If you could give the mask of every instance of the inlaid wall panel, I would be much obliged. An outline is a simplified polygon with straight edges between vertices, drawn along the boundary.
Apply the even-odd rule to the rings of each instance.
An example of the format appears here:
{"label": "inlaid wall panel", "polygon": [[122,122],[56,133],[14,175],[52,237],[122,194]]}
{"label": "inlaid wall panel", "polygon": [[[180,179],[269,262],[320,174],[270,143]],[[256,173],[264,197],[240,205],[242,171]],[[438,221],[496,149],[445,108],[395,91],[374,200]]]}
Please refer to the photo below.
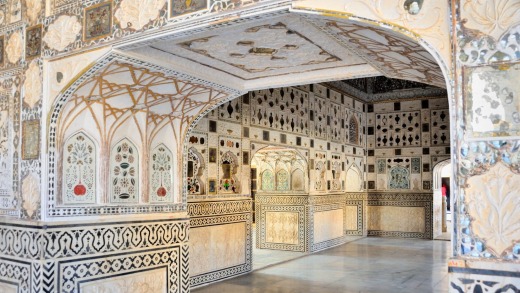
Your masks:
{"label": "inlaid wall panel", "polygon": [[248,272],[252,269],[252,202],[250,198],[244,199],[208,201],[209,200],[193,201],[188,202],[188,213],[190,217],[190,244],[190,285],[195,287]]}

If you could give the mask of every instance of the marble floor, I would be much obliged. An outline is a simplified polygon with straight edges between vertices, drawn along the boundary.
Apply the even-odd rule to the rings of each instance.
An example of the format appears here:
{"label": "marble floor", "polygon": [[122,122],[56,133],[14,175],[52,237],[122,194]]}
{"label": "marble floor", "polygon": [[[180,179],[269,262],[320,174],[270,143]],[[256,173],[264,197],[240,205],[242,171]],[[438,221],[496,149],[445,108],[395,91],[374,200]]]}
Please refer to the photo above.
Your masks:
{"label": "marble floor", "polygon": [[230,292],[234,293],[249,292],[280,293],[294,293],[309,292],[316,293],[365,292],[369,293],[418,292],[422,293],[433,292],[448,292],[448,284],[447,261],[450,251],[450,242],[445,241],[384,238],[369,237],[361,239],[314,254],[305,256],[279,264],[255,271],[252,273],[193,290],[198,293],[219,292]]}

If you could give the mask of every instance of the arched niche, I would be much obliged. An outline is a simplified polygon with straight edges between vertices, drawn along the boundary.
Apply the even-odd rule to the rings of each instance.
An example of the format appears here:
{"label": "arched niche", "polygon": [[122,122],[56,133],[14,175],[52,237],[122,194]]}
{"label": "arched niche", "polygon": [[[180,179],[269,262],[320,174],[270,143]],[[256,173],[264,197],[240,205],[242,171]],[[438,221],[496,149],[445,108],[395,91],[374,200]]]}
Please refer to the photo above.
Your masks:
{"label": "arched niche", "polygon": [[238,159],[232,152],[228,151],[221,156],[219,163],[220,165],[219,193],[240,193],[240,183],[237,175],[239,168]]}
{"label": "arched niche", "polygon": [[62,173],[63,177],[62,186],[62,203],[66,205],[83,204],[95,204],[97,200],[97,161],[98,149],[93,139],[88,136],[85,132],[81,131],[72,135],[65,140],[63,150]]}
{"label": "arched niche", "polygon": [[187,164],[187,190],[188,194],[192,195],[196,195],[205,194],[205,184],[203,178],[205,168],[205,164],[203,156],[194,148],[192,147],[188,149]]}
{"label": "arched niche", "polygon": [[346,179],[345,188],[347,192],[358,192],[363,190],[363,180],[362,173],[358,167],[354,164],[352,164],[349,168],[346,173]]}
{"label": "arched niche", "polygon": [[258,189],[258,193],[288,193],[297,192],[299,193],[308,191],[308,183],[307,162],[296,149],[272,146],[268,146],[256,152],[251,161],[251,165],[256,168],[258,176],[258,182],[260,182]]}
{"label": "arched niche", "polygon": [[169,202],[173,201],[174,195],[174,187],[173,174],[174,169],[173,154],[167,146],[163,144],[159,144],[151,152],[149,160],[150,172],[149,170],[150,178],[149,186],[150,202]]}
{"label": "arched niche", "polygon": [[110,181],[110,195],[109,199],[110,203],[138,203],[140,200],[140,196],[139,183],[140,179],[139,175],[140,171],[139,160],[139,153],[137,148],[133,142],[126,138],[124,138],[118,142],[111,148],[110,157]]}

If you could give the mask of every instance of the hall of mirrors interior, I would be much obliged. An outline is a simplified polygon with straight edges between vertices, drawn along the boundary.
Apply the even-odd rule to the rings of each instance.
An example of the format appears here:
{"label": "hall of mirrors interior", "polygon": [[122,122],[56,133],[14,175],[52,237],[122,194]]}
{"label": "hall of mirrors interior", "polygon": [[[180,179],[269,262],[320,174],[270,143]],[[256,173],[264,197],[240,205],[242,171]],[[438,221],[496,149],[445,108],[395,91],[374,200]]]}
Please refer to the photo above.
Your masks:
{"label": "hall of mirrors interior", "polygon": [[[368,236],[383,236],[430,239],[439,238],[449,240],[446,214],[439,188],[434,187],[435,167],[450,162],[450,136],[448,100],[445,89],[416,82],[379,76],[323,83],[252,91],[238,98],[222,104],[201,119],[189,136],[188,165],[188,184],[189,202],[228,198],[232,200],[252,196],[254,206],[252,227],[238,225],[232,229],[226,229],[226,236],[216,237],[199,234],[195,228],[192,252],[194,257],[230,266],[242,263],[249,257],[245,241],[252,237],[253,270],[258,268]],[[202,261],[198,264],[192,262],[191,272],[195,277],[216,268],[205,268]],[[225,246],[229,254],[223,255],[207,246]]]}

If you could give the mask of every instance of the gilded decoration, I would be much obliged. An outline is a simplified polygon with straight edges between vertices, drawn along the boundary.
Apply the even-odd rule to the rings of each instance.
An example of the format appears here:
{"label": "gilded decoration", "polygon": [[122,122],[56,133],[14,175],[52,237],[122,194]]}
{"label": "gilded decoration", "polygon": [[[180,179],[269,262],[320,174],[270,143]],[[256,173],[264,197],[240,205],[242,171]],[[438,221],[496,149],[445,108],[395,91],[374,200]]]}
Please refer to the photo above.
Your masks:
{"label": "gilded decoration", "polygon": [[504,163],[498,163],[487,172],[481,175],[472,177],[467,180],[467,186],[465,189],[466,202],[469,214],[472,219],[471,224],[471,228],[476,236],[480,239],[483,240],[488,251],[492,252],[496,257],[502,256],[516,243],[520,243],[520,198],[519,194],[520,188],[520,175],[513,173]]}
{"label": "gilded decoration", "polygon": [[115,12],[115,16],[119,23],[122,29],[128,29],[139,30],[141,29],[151,22],[157,19],[160,15],[161,9],[165,6],[166,2],[163,0],[151,0],[147,1],[137,0],[123,0],[120,5]]}
{"label": "gilded decoration", "polygon": [[51,24],[49,26],[43,38],[43,40],[47,46],[53,50],[62,51],[66,48],[76,40],[82,28],[81,24],[76,16],[61,15]]}
{"label": "gilded decoration", "polygon": [[5,50],[7,59],[11,64],[16,64],[21,59],[23,51],[23,43],[22,36],[21,32],[17,31],[13,33],[12,33],[7,42],[7,45]]}
{"label": "gilded decoration", "polygon": [[24,88],[25,95],[24,96],[24,102],[29,108],[33,108],[37,105],[40,100],[42,89],[42,85],[40,71],[40,67],[38,61],[34,61],[29,64],[28,68],[25,73]]}
{"label": "gilded decoration", "polygon": [[467,124],[470,136],[475,137],[501,137],[516,136],[520,135],[520,85],[517,80],[520,80],[520,63],[514,63],[516,64],[492,65],[470,68],[466,68],[464,72],[465,87],[465,103]]}
{"label": "gilded decoration", "polygon": [[87,41],[96,39],[104,37],[112,33],[112,2],[106,2],[94,5],[85,9],[83,32],[83,40]]}
{"label": "gilded decoration", "polygon": [[171,13],[171,17],[174,17],[189,13],[192,13],[203,9],[207,9],[208,4],[208,0],[182,0],[180,1],[176,0],[170,0]]}
{"label": "gilded decoration", "polygon": [[22,160],[28,160],[39,159],[40,142],[39,144],[40,138],[40,120],[29,120],[27,121],[23,121],[22,128]]}
{"label": "gilded decoration", "polygon": [[41,53],[42,33],[42,25],[38,25],[27,29],[26,34],[26,48],[25,46],[26,54],[26,58],[28,59],[36,57],[39,57]]}
{"label": "gilded decoration", "polygon": [[37,22],[41,11],[42,11],[42,5],[43,1],[39,0],[26,0],[25,3],[27,16],[30,23],[33,24]]}

